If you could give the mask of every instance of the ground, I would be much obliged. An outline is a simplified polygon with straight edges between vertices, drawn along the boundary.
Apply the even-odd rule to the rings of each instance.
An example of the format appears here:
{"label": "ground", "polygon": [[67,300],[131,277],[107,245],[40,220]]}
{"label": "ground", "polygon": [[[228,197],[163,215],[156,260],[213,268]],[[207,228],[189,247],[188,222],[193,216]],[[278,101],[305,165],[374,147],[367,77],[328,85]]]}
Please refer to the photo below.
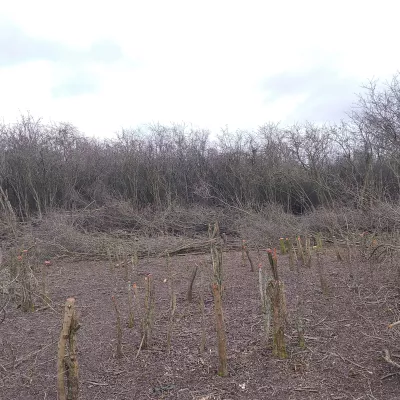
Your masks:
{"label": "ground", "polygon": [[[355,250],[352,265],[354,278],[350,280],[348,265],[335,260],[329,251],[322,259],[330,290],[329,296],[323,296],[315,266],[301,269],[300,276],[289,269],[287,256],[279,256],[279,270],[286,289],[288,316],[286,335],[289,359],[279,360],[273,357],[270,345],[265,344],[258,286],[258,274],[242,264],[240,251],[224,253],[224,310],[226,323],[229,377],[221,378],[216,373],[218,362],[212,293],[205,281],[206,352],[199,354],[202,327],[199,303],[199,279],[195,283],[193,301],[189,304],[186,298],[188,280],[195,265],[201,265],[209,255],[188,255],[172,257],[177,297],[177,311],[170,354],[165,348],[169,314],[169,295],[165,259],[145,258],[139,262],[139,304],[143,303],[145,273],[153,273],[156,297],[154,334],[151,349],[138,351],[141,340],[139,325],[140,310],[136,310],[135,326],[131,329],[127,326],[127,294],[124,267],[110,268],[110,262],[86,262],[72,263],[53,260],[48,277],[51,307],[43,308],[39,297],[35,312],[25,313],[11,304],[7,306],[6,318],[0,325],[0,399],[56,399],[56,366],[57,344],[61,327],[63,305],[67,297],[75,296],[81,327],[77,334],[81,400],[164,399],[317,399],[343,400],[348,399],[400,399],[400,380],[396,369],[383,360],[383,350],[388,348],[395,362],[400,355],[400,327],[388,328],[388,324],[400,319],[398,284],[392,260],[377,264],[360,259]],[[116,319],[111,298],[113,293],[120,307],[123,323],[123,358],[116,359]],[[303,298],[306,347],[299,349],[295,322],[297,298],[299,294]],[[261,261],[266,264],[266,253],[261,251]]]}

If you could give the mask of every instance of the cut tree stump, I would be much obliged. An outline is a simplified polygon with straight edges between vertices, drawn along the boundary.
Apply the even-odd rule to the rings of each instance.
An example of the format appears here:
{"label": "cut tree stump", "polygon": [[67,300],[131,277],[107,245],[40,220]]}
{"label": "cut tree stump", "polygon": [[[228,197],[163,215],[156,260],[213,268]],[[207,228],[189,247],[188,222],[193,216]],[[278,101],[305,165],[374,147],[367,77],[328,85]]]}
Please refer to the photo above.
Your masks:
{"label": "cut tree stump", "polygon": [[[75,298],[68,298],[65,304],[63,324],[60,336],[58,347],[57,374],[57,382],[58,400],[77,400],[79,392],[79,383],[78,364],[76,354],[76,340],[75,333],[79,328],[79,324],[77,320],[75,308]],[[65,380],[67,383],[67,392],[65,389]],[[68,344],[67,356],[66,354],[67,342]]]}

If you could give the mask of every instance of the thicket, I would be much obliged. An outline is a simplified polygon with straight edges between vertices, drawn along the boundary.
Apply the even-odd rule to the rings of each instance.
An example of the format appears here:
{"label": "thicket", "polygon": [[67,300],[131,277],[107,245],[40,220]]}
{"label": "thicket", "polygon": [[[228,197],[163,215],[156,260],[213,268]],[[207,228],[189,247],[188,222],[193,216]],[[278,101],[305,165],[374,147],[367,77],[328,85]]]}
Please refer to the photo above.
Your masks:
{"label": "thicket", "polygon": [[287,211],[299,214],[321,207],[328,209],[343,207],[362,210],[372,209],[378,203],[393,204],[398,201],[400,189],[400,75],[395,75],[391,81],[379,87],[375,81],[367,85],[345,120],[339,124],[320,126],[310,123],[287,127],[271,124],[262,125],[254,131],[223,131],[214,139],[208,131],[181,125],[166,126],[154,124],[138,129],[124,129],[112,140],[93,139],[85,137],[70,123],[46,124],[29,115],[23,116],[13,125],[0,124],[0,206],[4,213],[11,207],[20,221],[24,221],[33,216],[41,218],[47,212],[57,210],[75,210],[106,205],[111,201],[118,200],[128,202],[137,210],[150,207],[156,211],[173,206],[223,206],[257,211],[274,202]]}

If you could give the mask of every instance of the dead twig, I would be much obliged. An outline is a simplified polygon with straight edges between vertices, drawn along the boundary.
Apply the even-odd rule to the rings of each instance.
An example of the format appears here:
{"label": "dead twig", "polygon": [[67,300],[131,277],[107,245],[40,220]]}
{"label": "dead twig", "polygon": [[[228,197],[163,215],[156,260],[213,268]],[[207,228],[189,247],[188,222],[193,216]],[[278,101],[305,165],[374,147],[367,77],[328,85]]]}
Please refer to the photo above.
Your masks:
{"label": "dead twig", "polygon": [[16,368],[24,362],[28,360],[32,357],[36,355],[45,349],[54,345],[58,342],[56,341],[54,341],[33,352],[30,353],[18,359],[13,362],[9,362],[6,366],[13,366],[14,370]]}
{"label": "dead twig", "polygon": [[8,297],[5,303],[0,309],[0,313],[4,314],[3,315],[0,320],[0,324],[3,323],[6,317],[6,308],[9,302],[10,302],[11,297],[9,294]]}
{"label": "dead twig", "polygon": [[294,391],[305,391],[313,393],[317,393],[318,391],[318,389],[314,388],[306,387],[302,388],[304,387],[301,387],[297,388],[293,388]]}
{"label": "dead twig", "polygon": [[386,362],[395,367],[399,369],[400,369],[400,364],[396,362],[391,359],[389,351],[386,349],[384,349],[384,354],[383,358]]}
{"label": "dead twig", "polygon": [[110,384],[106,383],[98,382],[90,381],[86,381],[84,382],[90,384],[88,385],[97,386],[107,386]]}
{"label": "dead twig", "polygon": [[388,328],[393,328],[395,326],[400,325],[400,321],[397,321],[388,325]]}
{"label": "dead twig", "polygon": [[[331,353],[332,355],[337,356],[343,360],[341,361],[347,362],[353,365],[358,367],[359,368],[364,370],[371,375],[373,374],[373,372],[368,370],[367,368],[359,364],[358,364],[351,360],[342,356],[341,354],[337,353]],[[400,366],[399,367],[400,369]]]}
{"label": "dead twig", "polygon": [[136,355],[135,359],[137,359],[140,353],[143,346],[144,340],[145,340],[145,336],[143,334],[141,342]]}
{"label": "dead twig", "polygon": [[395,373],[391,373],[384,375],[382,378],[381,376],[381,380],[384,380],[394,376],[399,375],[399,372],[393,372]]}

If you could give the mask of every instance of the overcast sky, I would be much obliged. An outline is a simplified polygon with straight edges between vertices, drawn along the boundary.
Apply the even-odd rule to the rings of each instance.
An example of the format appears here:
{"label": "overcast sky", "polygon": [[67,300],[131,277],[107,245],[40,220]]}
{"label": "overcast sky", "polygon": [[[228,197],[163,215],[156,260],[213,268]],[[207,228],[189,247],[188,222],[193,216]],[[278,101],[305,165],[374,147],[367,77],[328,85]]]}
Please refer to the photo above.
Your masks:
{"label": "overcast sky", "polygon": [[192,0],[69,1],[1,1],[0,10],[0,118],[13,123],[19,114],[28,112],[46,120],[71,122],[87,135],[100,137],[111,136],[122,127],[132,127],[151,122],[186,122],[216,132],[227,124],[230,130],[251,129],[270,121],[286,124],[307,120],[319,122],[340,120],[354,101],[361,85],[371,78],[388,79],[400,69],[400,53],[398,45],[398,20],[400,2],[381,0],[312,1]]}

